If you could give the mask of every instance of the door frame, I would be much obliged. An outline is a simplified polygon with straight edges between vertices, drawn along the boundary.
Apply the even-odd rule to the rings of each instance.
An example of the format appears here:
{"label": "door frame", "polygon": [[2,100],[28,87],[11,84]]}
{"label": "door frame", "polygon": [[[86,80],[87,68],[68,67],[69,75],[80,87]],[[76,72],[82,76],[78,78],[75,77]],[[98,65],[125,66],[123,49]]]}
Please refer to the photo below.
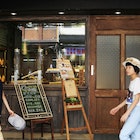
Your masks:
{"label": "door frame", "polygon": [[[125,59],[125,35],[132,34],[140,34],[140,25],[135,26],[131,25],[133,23],[128,24],[132,19],[136,20],[133,22],[140,23],[140,17],[139,15],[136,19],[136,16],[126,16],[122,17],[110,16],[90,16],[88,25],[87,26],[89,30],[87,37],[88,39],[88,47],[87,51],[88,55],[87,59],[88,61],[88,72],[87,70],[88,75],[88,79],[89,101],[89,118],[91,126],[92,132],[95,133],[119,133],[120,129],[123,126],[120,122],[120,116],[122,115],[126,108],[125,107],[119,111],[118,115],[117,116],[114,120],[114,124],[111,124],[117,127],[113,128],[114,127],[107,128],[103,127],[103,125],[98,121],[100,116],[99,115],[99,111],[98,109],[100,108],[99,104],[100,98],[103,99],[108,98],[112,101],[116,101],[116,103],[119,103],[123,101],[126,96],[125,81],[125,70],[122,64],[122,63]],[[96,36],[98,35],[120,35],[120,88],[119,90],[113,89],[115,90],[97,90],[95,84],[96,86]],[[92,71],[94,67],[94,73],[92,76]],[[110,109],[112,105],[113,104],[106,103],[109,104]],[[102,107],[100,111],[100,112],[104,111]],[[105,123],[110,123],[110,119],[109,121]],[[110,115],[108,112],[108,116]]]}

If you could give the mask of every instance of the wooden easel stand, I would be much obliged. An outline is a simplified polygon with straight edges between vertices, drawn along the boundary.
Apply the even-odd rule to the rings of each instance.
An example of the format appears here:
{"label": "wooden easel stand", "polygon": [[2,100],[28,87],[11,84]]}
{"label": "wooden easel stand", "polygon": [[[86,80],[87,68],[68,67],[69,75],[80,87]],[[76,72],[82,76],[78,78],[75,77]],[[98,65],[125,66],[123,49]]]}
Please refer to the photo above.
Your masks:
{"label": "wooden easel stand", "polygon": [[[62,124],[61,134],[63,134],[64,128],[65,126],[66,128],[66,134],[67,140],[70,140],[70,131],[77,131],[85,129],[87,129],[87,132],[88,130],[90,140],[93,140],[93,136],[91,131],[90,126],[88,122],[88,120],[84,109],[80,95],[78,91],[78,87],[77,89],[76,84],[74,80],[73,79],[70,79],[66,80],[62,80],[62,97],[63,101],[64,113],[64,118]],[[78,111],[78,110],[82,111],[82,114],[85,122],[85,126],[74,128],[70,127],[72,128],[69,128],[68,119],[68,111]],[[81,101],[77,104],[70,105],[66,103],[66,98],[69,97],[75,97],[79,99],[77,100]],[[65,89],[67,88],[70,89],[71,86],[72,87],[73,86],[74,86],[71,90],[73,89],[72,93],[71,91],[72,95],[73,96],[69,95],[69,90]],[[73,94],[74,92],[75,94],[75,95]],[[70,86],[70,87],[66,87],[69,86]]]}

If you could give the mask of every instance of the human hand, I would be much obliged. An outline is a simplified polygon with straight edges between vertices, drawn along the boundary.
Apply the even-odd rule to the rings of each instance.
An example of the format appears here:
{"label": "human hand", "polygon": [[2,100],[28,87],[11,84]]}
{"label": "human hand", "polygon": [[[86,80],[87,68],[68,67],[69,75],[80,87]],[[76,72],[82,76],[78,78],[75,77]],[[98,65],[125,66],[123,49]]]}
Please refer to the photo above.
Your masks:
{"label": "human hand", "polygon": [[13,110],[10,109],[9,112],[10,116],[13,116],[15,114]]}
{"label": "human hand", "polygon": [[125,112],[120,119],[120,121],[124,123],[127,119],[128,117],[128,116]]}
{"label": "human hand", "polygon": [[119,109],[116,107],[112,109],[111,108],[110,113],[111,115],[115,115],[118,111]]}

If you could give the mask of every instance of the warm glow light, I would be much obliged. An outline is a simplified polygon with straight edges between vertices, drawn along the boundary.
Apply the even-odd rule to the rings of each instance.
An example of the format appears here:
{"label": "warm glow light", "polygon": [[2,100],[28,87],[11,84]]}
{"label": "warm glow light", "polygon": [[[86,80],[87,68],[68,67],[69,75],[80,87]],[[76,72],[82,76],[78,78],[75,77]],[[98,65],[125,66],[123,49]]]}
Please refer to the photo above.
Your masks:
{"label": "warm glow light", "polygon": [[65,12],[62,11],[58,12],[58,14],[63,15],[64,13]]}
{"label": "warm glow light", "polygon": [[116,11],[116,12],[114,13],[118,15],[122,13],[120,11]]}
{"label": "warm glow light", "polygon": [[70,56],[70,60],[73,61],[75,60],[76,56],[77,55],[73,54]]}
{"label": "warm glow light", "polygon": [[18,14],[14,12],[13,12],[10,14],[14,16]]}
{"label": "warm glow light", "polygon": [[38,30],[38,27],[34,27],[35,30]]}
{"label": "warm glow light", "polygon": [[22,54],[25,55],[27,54],[27,46],[26,42],[23,42],[22,50]]}

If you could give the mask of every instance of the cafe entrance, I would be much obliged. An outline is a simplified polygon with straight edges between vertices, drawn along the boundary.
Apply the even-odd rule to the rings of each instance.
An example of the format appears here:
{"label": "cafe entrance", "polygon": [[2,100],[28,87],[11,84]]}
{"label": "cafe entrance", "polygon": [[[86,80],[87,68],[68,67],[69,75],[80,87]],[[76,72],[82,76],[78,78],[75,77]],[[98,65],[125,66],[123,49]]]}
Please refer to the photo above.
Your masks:
{"label": "cafe entrance", "polygon": [[[130,21],[133,17],[127,18],[106,17],[91,17],[90,24],[91,26],[89,54],[90,54],[89,59],[89,68],[90,72],[89,81],[90,109],[90,119],[95,123],[91,125],[94,133],[118,133],[122,125],[120,122],[120,118],[126,108],[124,108],[118,112],[114,117],[109,114],[110,109],[114,107],[124,100],[126,96],[126,90],[128,86],[129,82],[129,78],[125,76],[125,70],[122,63],[127,57],[135,57],[140,59],[140,54],[139,56],[140,49],[140,45],[139,41],[140,37],[140,30],[139,24],[137,27],[132,25]],[[139,19],[136,20],[139,22]]]}

